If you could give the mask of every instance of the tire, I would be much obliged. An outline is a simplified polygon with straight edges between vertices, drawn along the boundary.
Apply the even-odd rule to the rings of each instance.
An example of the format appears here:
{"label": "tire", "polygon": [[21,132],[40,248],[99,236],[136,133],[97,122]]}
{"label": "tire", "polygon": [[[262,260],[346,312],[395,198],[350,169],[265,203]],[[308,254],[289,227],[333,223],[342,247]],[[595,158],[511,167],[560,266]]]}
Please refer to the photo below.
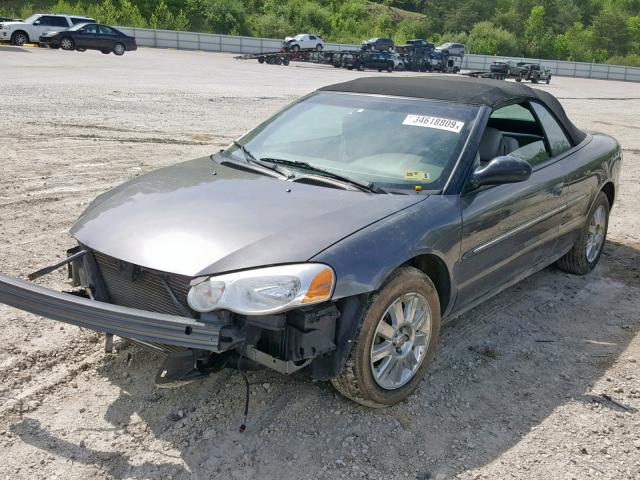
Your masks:
{"label": "tire", "polygon": [[610,208],[609,202],[607,196],[602,192],[600,192],[590,210],[586,223],[572,249],[557,262],[557,266],[562,270],[566,272],[578,275],[584,275],[590,272],[595,267],[599,260],[606,240]]}
{"label": "tire", "polygon": [[121,43],[116,43],[113,48],[113,53],[117,56],[121,56],[125,53],[126,49],[124,45]]}
{"label": "tire", "polygon": [[282,60],[282,65],[284,66],[288,66],[290,64],[290,60],[289,57],[283,57]]}
{"label": "tire", "polygon": [[291,51],[296,52],[298,52],[300,50],[300,46],[298,45],[295,45],[291,46]]}
{"label": "tire", "polygon": [[102,50],[100,51],[104,54],[109,54],[111,53],[110,50]]}
{"label": "tire", "polygon": [[[341,372],[331,382],[340,393],[356,402],[369,407],[379,408],[396,404],[406,399],[418,386],[434,357],[440,328],[440,305],[437,291],[430,279],[422,272],[412,267],[401,267],[392,274],[378,292],[371,296],[366,306],[356,340]],[[418,312],[412,318],[418,318],[417,328],[410,322],[400,322],[399,329],[390,312],[394,305],[399,305],[400,310],[405,314],[407,309],[411,310],[411,302],[420,307],[423,313],[421,320]],[[378,349],[379,360],[374,360],[374,347]],[[422,339],[420,344],[413,344],[418,338]]]}
{"label": "tire", "polygon": [[[460,72],[460,68],[456,66],[456,67],[453,68],[453,72],[454,74],[458,74]],[[503,78],[504,80],[504,77]]]}
{"label": "tire", "polygon": [[81,52],[85,52],[86,50],[86,48],[76,48],[76,51]]}
{"label": "tire", "polygon": [[358,71],[365,71],[365,66],[361,64],[362,65],[360,65],[357,67]]}
{"label": "tire", "polygon": [[323,49],[323,45],[321,44],[317,44],[315,50],[318,51],[322,51]]}
{"label": "tire", "polygon": [[69,37],[63,37],[60,41],[60,46],[62,50],[71,51],[75,49],[75,45],[73,39]]}
{"label": "tire", "polygon": [[405,67],[403,63],[399,63],[397,67],[396,66],[396,70],[400,71],[404,71],[405,69]]}
{"label": "tire", "polygon": [[264,64],[265,60],[265,57],[261,56],[259,58],[258,56],[258,61],[260,64]]}
{"label": "tire", "polygon": [[547,85],[550,84],[551,80],[551,77],[549,77],[546,79],[546,83]]}
{"label": "tire", "polygon": [[516,77],[516,82],[520,83],[522,80],[521,76],[520,78],[519,76],[517,79]]}
{"label": "tire", "polygon": [[28,34],[23,31],[17,31],[12,34],[11,39],[11,44],[18,46],[23,46],[30,41],[29,40]]}
{"label": "tire", "polygon": [[283,61],[281,57],[276,57],[274,63],[277,65],[282,65]]}
{"label": "tire", "polygon": [[381,70],[379,67],[378,72],[382,72],[382,68]]}
{"label": "tire", "polygon": [[391,65],[390,64],[387,68],[387,72],[390,73],[392,73],[394,71],[394,67]]}

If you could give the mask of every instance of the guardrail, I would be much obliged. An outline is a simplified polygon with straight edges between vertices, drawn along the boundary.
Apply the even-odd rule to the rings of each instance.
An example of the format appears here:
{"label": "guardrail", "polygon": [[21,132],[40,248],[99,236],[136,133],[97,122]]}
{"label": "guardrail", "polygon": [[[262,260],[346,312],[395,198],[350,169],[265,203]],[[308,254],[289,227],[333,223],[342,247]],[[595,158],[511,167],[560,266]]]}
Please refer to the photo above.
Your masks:
{"label": "guardrail", "polygon": [[[204,33],[134,28],[128,27],[118,27],[122,32],[136,37],[138,45],[156,48],[171,48],[189,50],[199,50],[215,52],[225,52],[243,54],[253,54],[280,50],[283,40],[256,37],[238,36]],[[481,70],[488,70],[491,63],[497,60],[511,60],[516,62],[539,63],[552,71],[552,75],[573,77],[640,82],[640,68],[614,65],[541,59],[536,59],[468,54],[462,60],[462,69]],[[325,43],[325,50],[344,50],[357,49],[360,45]]]}

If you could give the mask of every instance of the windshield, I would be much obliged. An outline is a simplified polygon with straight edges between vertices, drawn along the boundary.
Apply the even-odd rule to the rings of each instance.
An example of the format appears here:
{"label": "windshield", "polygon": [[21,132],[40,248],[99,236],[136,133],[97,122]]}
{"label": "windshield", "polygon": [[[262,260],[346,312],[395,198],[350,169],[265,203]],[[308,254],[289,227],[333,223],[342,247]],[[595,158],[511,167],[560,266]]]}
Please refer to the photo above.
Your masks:
{"label": "windshield", "polygon": [[[420,189],[432,191],[442,189],[461,151],[478,112],[478,107],[444,102],[365,95],[322,92],[310,96],[291,106],[265,122],[238,140],[258,159],[277,159],[304,163],[362,182],[370,182],[386,189]],[[242,151],[234,144],[225,153],[239,160],[244,158]]]}
{"label": "windshield", "polygon": [[38,14],[33,14],[35,15],[32,15],[26,19],[25,18],[24,23],[31,24],[39,18],[42,16]]}

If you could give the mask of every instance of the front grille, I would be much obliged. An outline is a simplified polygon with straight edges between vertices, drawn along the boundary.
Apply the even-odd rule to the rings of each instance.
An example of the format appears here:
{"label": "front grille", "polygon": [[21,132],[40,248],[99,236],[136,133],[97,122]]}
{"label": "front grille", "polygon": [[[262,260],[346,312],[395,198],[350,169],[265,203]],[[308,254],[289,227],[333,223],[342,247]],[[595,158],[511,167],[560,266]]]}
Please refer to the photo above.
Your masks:
{"label": "front grille", "polygon": [[185,312],[178,308],[173,301],[163,282],[163,278],[171,289],[177,300],[188,310],[187,296],[191,279],[190,277],[154,271],[133,265],[97,252],[93,252],[98,267],[110,297],[110,303],[127,307],[180,316],[185,316]]}

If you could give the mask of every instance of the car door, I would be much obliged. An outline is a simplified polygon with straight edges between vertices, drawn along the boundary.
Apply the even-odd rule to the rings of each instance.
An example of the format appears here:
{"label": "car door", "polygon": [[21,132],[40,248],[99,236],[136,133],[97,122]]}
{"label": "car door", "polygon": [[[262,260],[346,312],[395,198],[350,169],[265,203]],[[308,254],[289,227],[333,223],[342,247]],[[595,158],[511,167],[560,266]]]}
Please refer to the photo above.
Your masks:
{"label": "car door", "polygon": [[57,16],[48,15],[44,15],[41,17],[32,24],[36,34],[32,40],[37,40],[43,34],[48,32],[61,31],[66,30],[69,26],[66,18]]}
{"label": "car door", "polygon": [[97,26],[94,24],[89,24],[77,30],[73,38],[75,43],[76,48],[81,48],[90,49],[97,48]]}
{"label": "car door", "polygon": [[97,38],[101,49],[109,50],[113,50],[114,46],[118,39],[118,36],[114,30],[107,26],[103,25],[99,25],[98,28],[99,30]]}
{"label": "car door", "polygon": [[[488,129],[498,130],[510,148],[504,152],[529,162],[532,168],[532,174],[529,180],[518,183],[498,185],[473,189],[469,185],[461,196],[462,234],[460,262],[457,267],[458,298],[455,309],[461,308],[500,288],[529,274],[554,256],[561,224],[566,217],[567,190],[564,186],[568,168],[557,160],[549,146],[545,132],[531,105],[527,103],[521,105],[512,105],[495,111],[489,120]],[[490,158],[481,158],[486,162]]]}

